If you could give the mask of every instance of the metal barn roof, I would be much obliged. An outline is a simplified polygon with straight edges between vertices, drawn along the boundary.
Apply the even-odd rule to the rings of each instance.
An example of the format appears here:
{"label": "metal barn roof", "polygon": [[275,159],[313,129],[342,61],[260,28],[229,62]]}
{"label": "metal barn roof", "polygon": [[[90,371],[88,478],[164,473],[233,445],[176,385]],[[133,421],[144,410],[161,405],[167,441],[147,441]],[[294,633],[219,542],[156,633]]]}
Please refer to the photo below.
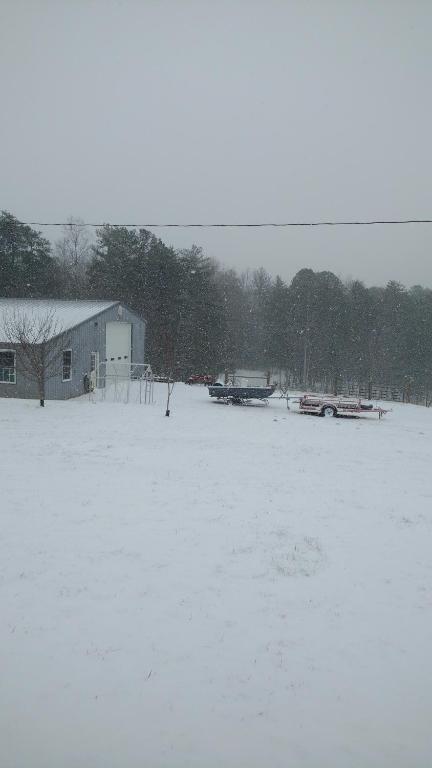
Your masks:
{"label": "metal barn roof", "polygon": [[55,328],[54,335],[71,329],[94,316],[120,303],[116,301],[88,300],[68,300],[0,298],[0,341],[6,341],[5,320],[12,317],[25,317],[33,320],[37,323],[52,315]]}

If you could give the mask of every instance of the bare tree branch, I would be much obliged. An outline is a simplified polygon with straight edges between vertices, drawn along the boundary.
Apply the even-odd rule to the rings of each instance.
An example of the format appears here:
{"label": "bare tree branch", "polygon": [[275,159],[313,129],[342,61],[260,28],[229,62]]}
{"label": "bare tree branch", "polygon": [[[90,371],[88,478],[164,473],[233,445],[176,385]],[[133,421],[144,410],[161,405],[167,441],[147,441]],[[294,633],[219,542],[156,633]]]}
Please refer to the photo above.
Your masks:
{"label": "bare tree branch", "polygon": [[62,359],[62,353],[68,346],[70,342],[69,334],[62,329],[55,315],[55,310],[39,315],[23,312],[13,311],[4,315],[3,322],[5,333],[5,337],[9,344],[16,345],[17,361],[17,366],[25,377],[36,382],[41,406],[44,406],[46,385],[47,381],[61,373]]}

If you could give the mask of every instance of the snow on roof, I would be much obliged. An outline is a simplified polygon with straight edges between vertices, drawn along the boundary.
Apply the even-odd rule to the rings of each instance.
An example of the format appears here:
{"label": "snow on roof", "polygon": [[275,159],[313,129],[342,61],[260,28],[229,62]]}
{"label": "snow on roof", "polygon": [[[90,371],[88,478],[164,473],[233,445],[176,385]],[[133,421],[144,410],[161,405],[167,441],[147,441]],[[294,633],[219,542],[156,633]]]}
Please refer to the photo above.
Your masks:
{"label": "snow on roof", "polygon": [[4,321],[12,316],[31,318],[36,323],[52,315],[55,328],[54,335],[72,328],[87,320],[103,311],[115,306],[118,302],[114,301],[88,300],[21,299],[9,298],[0,298],[0,341],[7,341]]}

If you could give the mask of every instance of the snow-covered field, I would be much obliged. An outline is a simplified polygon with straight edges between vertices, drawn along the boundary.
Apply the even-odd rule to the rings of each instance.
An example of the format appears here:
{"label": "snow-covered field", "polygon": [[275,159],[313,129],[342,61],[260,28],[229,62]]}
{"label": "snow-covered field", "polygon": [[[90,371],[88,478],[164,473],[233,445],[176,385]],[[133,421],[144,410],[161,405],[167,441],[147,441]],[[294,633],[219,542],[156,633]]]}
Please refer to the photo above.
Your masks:
{"label": "snow-covered field", "polygon": [[163,385],[153,406],[93,403],[86,399],[48,403],[45,409],[30,401],[0,400],[1,544],[0,577],[1,660],[0,695],[0,768],[428,768],[432,763],[432,409],[399,404],[385,419],[323,419],[287,411],[284,401],[271,400],[268,407],[226,407],[209,400],[206,389],[178,385],[174,391],[171,418],[164,418]]}

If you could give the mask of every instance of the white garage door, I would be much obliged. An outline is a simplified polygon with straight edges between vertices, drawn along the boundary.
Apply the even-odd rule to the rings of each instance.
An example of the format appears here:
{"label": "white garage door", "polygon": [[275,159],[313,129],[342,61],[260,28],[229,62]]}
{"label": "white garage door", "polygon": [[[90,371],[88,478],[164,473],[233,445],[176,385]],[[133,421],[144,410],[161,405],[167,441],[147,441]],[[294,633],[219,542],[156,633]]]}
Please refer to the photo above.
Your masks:
{"label": "white garage door", "polygon": [[107,361],[106,368],[106,376],[125,376],[129,377],[131,360],[131,324],[123,322],[110,322],[106,324],[106,357]]}

